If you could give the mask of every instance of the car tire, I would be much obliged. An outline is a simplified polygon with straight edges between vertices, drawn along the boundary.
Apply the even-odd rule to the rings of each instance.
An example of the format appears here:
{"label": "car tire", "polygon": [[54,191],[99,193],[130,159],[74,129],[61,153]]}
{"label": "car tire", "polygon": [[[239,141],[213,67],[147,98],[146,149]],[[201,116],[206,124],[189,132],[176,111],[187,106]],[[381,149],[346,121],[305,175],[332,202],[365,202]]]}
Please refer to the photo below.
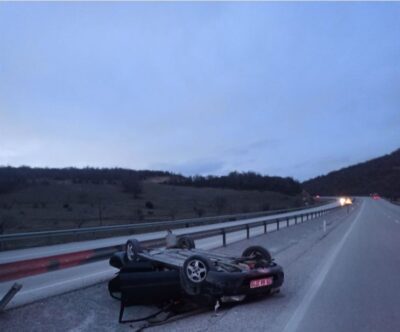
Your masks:
{"label": "car tire", "polygon": [[206,280],[209,271],[211,267],[211,262],[207,258],[197,255],[193,255],[186,259],[180,272],[181,284],[185,292],[189,295],[200,295],[202,286]]}
{"label": "car tire", "polygon": [[126,244],[126,248],[125,257],[128,262],[133,262],[138,260],[139,258],[138,254],[142,251],[142,248],[139,241],[135,239],[129,239]]}
{"label": "car tire", "polygon": [[250,257],[254,256],[256,259],[260,259],[266,261],[269,265],[272,261],[272,257],[269,251],[266,249],[260,246],[251,246],[244,250],[242,254],[242,257]]}
{"label": "car tire", "polygon": [[177,247],[180,249],[195,249],[195,244],[194,240],[190,237],[186,236],[182,236],[184,237],[179,238],[177,242]]}

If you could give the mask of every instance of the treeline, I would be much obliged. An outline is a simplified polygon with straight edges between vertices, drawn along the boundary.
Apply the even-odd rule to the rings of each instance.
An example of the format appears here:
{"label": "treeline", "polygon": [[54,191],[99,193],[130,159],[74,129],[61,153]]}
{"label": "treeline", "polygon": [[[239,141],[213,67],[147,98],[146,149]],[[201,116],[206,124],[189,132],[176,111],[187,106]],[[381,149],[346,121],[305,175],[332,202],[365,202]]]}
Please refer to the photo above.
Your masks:
{"label": "treeline", "polygon": [[240,190],[247,190],[270,191],[277,192],[289,195],[296,195],[302,192],[301,184],[297,181],[289,177],[283,178],[274,176],[274,177],[262,175],[254,172],[245,172],[241,173],[237,172],[232,172],[224,176],[213,176],[211,175],[206,177],[200,176],[187,177],[177,176],[170,179],[169,183],[175,185],[198,187],[226,188]]}
{"label": "treeline", "polygon": [[51,181],[64,181],[79,184],[110,184],[121,185],[126,192],[129,192],[137,196],[141,193],[141,181],[153,177],[169,177],[167,184],[197,187],[203,187],[226,188],[240,190],[252,190],[277,192],[289,195],[296,195],[302,192],[302,188],[299,182],[290,178],[274,177],[262,175],[252,172],[238,173],[240,172],[232,172],[225,176],[209,176],[205,177],[201,176],[186,177],[168,172],[161,171],[139,170],[133,170],[118,168],[47,168],[33,168],[25,166],[23,167],[0,167],[0,194],[11,192],[19,188],[37,184],[47,184]]}
{"label": "treeline", "polygon": [[332,172],[324,176],[320,176],[303,183],[303,187],[311,194],[328,195],[360,195],[367,196],[371,193],[377,193],[383,196],[394,199],[400,198],[400,149],[390,154],[374,159]]}
{"label": "treeline", "polygon": [[139,182],[149,177],[162,176],[167,176],[171,173],[160,171],[138,170],[133,170],[118,168],[93,168],[89,167],[85,168],[33,168],[24,166],[22,167],[0,167],[0,194],[14,191],[16,189],[35,184],[48,184],[49,181],[67,181],[78,184],[86,183],[97,184],[121,184],[126,191],[136,193],[140,191]]}

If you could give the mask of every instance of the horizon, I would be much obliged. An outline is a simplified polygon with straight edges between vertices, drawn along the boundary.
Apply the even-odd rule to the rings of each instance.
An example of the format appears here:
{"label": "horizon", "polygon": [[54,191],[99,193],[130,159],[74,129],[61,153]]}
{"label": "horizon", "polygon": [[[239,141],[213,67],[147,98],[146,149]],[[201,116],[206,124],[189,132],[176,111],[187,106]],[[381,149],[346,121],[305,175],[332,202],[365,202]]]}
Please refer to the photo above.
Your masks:
{"label": "horizon", "polygon": [[[174,175],[182,175],[186,177],[194,176],[198,176],[201,174],[186,175],[168,170],[158,169],[138,169],[118,167],[119,166],[103,167],[88,166],[78,167],[73,166],[57,167],[35,166],[23,165],[16,166],[10,165],[0,165],[0,168],[5,168],[10,167],[17,168],[21,168],[25,167],[30,168],[56,169],[77,169],[82,170],[86,168],[91,169],[100,169],[98,170],[107,169],[117,169],[135,171],[144,171],[163,172],[170,173]],[[347,165],[339,169],[336,169],[324,174],[317,175],[309,179],[301,180],[288,176],[278,176],[284,178],[290,177],[301,183],[314,179],[321,176],[325,176],[332,172],[339,171],[343,169],[374,160],[396,152],[400,150],[399,148],[391,152],[362,161],[360,161],[355,164]],[[225,176],[232,172],[247,173],[255,173],[264,176],[274,177],[279,175],[260,173],[252,170],[242,171],[232,170],[227,173],[218,175],[212,174],[207,175],[214,176]]]}
{"label": "horizon", "polygon": [[400,147],[400,97],[396,90],[400,83],[399,3],[0,3],[0,42],[4,48],[0,55],[0,165],[58,168],[83,167],[163,170],[184,175],[225,175],[232,171],[245,172],[250,171],[269,176],[291,177],[301,182],[393,152]]}

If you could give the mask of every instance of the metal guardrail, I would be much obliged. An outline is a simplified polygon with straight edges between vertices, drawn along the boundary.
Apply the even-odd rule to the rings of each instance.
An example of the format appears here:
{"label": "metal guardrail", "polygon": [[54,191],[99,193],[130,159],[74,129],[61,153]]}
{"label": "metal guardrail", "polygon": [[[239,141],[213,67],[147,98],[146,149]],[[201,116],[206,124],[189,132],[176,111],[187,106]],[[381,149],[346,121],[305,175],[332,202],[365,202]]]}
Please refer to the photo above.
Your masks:
{"label": "metal guardrail", "polygon": [[0,301],[0,312],[3,312],[6,306],[16,294],[17,292],[21,290],[22,286],[21,284],[15,283],[14,283],[7,293],[4,296]]}
{"label": "metal guardrail", "polygon": [[[337,206],[331,208],[313,212],[304,213],[292,216],[278,217],[271,220],[265,220],[243,224],[226,227],[221,227],[216,229],[206,230],[194,232],[188,232],[179,236],[189,236],[196,240],[197,240],[220,235],[222,238],[222,243],[224,247],[227,244],[226,235],[233,232],[244,230],[246,230],[246,238],[249,239],[250,237],[252,227],[253,228],[263,226],[263,231],[265,235],[267,232],[267,226],[272,224],[276,224],[276,230],[279,231],[282,223],[285,223],[285,227],[289,227],[289,222],[294,219],[294,225],[310,220],[320,217],[336,209],[341,208],[341,206]],[[145,247],[152,247],[162,245],[164,245],[165,239],[162,238],[158,239],[147,240],[142,242]]]}
{"label": "metal guardrail", "polygon": [[184,219],[173,221],[164,221],[147,223],[133,224],[128,224],[105,226],[92,227],[58,230],[44,231],[17,233],[6,234],[0,235],[0,243],[10,241],[40,238],[66,236],[74,236],[82,234],[93,234],[116,231],[127,231],[131,233],[145,233],[153,231],[197,226],[232,221],[261,217],[298,211],[322,206],[331,203],[329,201],[319,205],[289,209],[247,213],[199,218]]}
{"label": "metal guardrail", "polygon": [[[65,268],[108,259],[116,251],[124,250],[125,243],[117,244],[99,247],[92,249],[60,254],[51,256],[33,258],[26,260],[19,260],[6,263],[0,264],[0,282],[14,280],[33,275]],[[262,226],[264,234],[268,233],[268,225],[276,224],[276,228],[272,231],[279,231],[283,225],[289,227],[292,220],[292,225],[296,225],[300,223],[320,217],[336,209],[341,208],[340,206],[336,206],[311,212],[301,213],[289,216],[285,216],[239,224],[224,227],[220,225],[215,225],[212,229],[198,231],[188,229],[188,232],[180,232],[178,237],[189,236],[196,240],[217,236],[221,236],[221,245],[227,246],[227,235],[234,232],[246,230],[246,238],[250,239],[252,229]],[[140,241],[144,248],[161,247],[165,245],[165,236],[158,236],[151,239]]]}

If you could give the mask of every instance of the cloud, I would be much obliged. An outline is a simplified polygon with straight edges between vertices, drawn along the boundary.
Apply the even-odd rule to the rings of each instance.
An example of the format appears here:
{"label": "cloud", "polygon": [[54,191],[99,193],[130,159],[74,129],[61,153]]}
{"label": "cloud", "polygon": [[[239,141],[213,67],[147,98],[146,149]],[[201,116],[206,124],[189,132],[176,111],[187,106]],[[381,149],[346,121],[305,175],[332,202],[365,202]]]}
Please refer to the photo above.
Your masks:
{"label": "cloud", "polygon": [[398,18],[400,6],[361,5],[353,8],[332,4],[333,10],[327,10],[325,5],[291,4],[163,4],[149,3],[93,5],[63,4],[55,6],[17,5],[9,3],[0,12],[0,43],[5,51],[0,53],[0,163],[54,166],[116,166],[134,168],[155,168],[190,174],[224,174],[233,170],[244,171],[251,170],[266,174],[306,178],[396,149],[400,140],[400,102],[398,87],[400,82],[398,33],[400,26]]}

